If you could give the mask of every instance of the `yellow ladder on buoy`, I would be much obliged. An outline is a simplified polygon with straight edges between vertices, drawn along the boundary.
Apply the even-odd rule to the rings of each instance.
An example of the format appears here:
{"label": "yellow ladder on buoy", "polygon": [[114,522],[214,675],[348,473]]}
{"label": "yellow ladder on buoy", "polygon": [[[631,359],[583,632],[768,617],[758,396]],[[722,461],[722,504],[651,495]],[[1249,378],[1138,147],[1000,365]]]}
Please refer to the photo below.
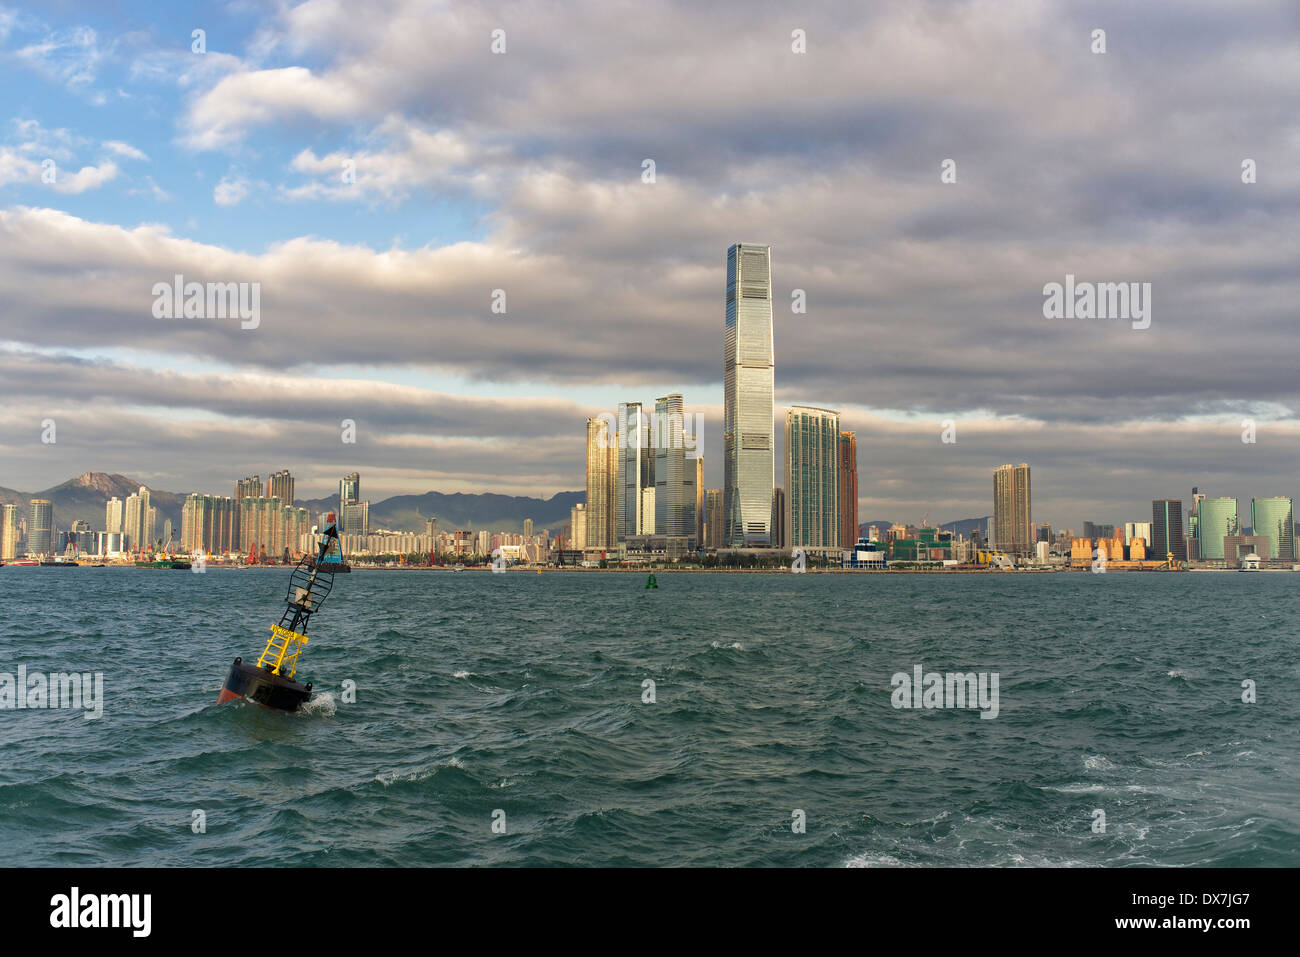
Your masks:
{"label": "yellow ladder on buoy", "polygon": [[269,667],[272,672],[280,674],[285,677],[292,678],[296,669],[296,662],[302,646],[308,643],[307,634],[295,632],[274,624],[270,626],[271,636],[257,664],[259,668]]}

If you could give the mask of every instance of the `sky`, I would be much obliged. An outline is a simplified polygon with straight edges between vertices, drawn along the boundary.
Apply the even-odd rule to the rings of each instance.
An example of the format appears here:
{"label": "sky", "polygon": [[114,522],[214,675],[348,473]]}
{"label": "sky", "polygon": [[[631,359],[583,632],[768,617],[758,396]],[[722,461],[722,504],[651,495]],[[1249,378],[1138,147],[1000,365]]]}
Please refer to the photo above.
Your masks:
{"label": "sky", "polygon": [[[925,0],[829,3],[485,2],[6,3],[0,6],[0,486],[34,492],[86,471],[120,472],[158,489],[232,493],[235,478],[290,468],[301,498],[331,493],[344,473],[360,470],[365,498],[429,491],[541,495],[584,488],[585,418],[677,391],[703,419],[707,485],[721,486],[722,354],[726,247],[741,240],[772,245],[777,434],[790,404],[836,408],[858,439],[860,518],[934,523],[990,514],[996,465],[1031,464],[1034,520],[1059,528],[1150,519],[1151,499],[1205,494],[1250,497],[1299,494],[1295,329],[1300,316],[1300,9],[1294,0],[1089,0]],[[1150,327],[1115,318],[1047,319],[1044,287],[1070,275],[1089,283],[1151,283]],[[159,291],[179,274],[188,282],[257,284],[258,319],[159,317]]]}

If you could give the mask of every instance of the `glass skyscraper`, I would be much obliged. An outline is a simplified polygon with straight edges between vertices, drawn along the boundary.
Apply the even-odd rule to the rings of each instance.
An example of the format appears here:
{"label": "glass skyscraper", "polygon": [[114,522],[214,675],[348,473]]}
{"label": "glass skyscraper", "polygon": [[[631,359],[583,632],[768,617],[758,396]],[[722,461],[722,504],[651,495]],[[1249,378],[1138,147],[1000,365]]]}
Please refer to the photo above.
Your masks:
{"label": "glass skyscraper", "polygon": [[650,426],[640,401],[619,404],[618,415],[616,501],[616,541],[621,542],[632,536],[654,533],[654,515],[644,513],[642,490],[654,487],[654,463],[650,447]]}
{"label": "glass skyscraper", "polygon": [[28,552],[33,555],[44,556],[53,555],[53,506],[51,500],[39,499],[31,499],[29,505],[28,526],[27,530]]}
{"label": "glass skyscraper", "polygon": [[1230,497],[1201,497],[1197,506],[1197,528],[1198,554],[1200,559],[1216,560],[1225,558],[1224,537],[1239,534],[1239,514],[1238,500]]}
{"label": "glass skyscraper", "polygon": [[1292,499],[1283,497],[1252,498],[1252,516],[1253,534],[1258,535],[1267,535],[1270,539],[1272,559],[1295,561],[1295,545],[1293,507]]}
{"label": "glass skyscraper", "polygon": [[586,548],[605,550],[612,549],[616,543],[615,534],[616,472],[615,462],[616,446],[616,434],[607,418],[588,418],[587,423],[587,490],[585,516],[586,527],[584,539]]}
{"label": "glass skyscraper", "polygon": [[1153,500],[1152,541],[1148,553],[1153,559],[1162,560],[1171,553],[1176,561],[1187,561],[1187,552],[1183,525],[1181,500]]}
{"label": "glass skyscraper", "polygon": [[840,442],[839,413],[829,410],[797,406],[787,409],[785,429],[787,519],[785,532],[788,547],[833,548],[840,546],[840,519],[839,500],[840,478]]}
{"label": "glass skyscraper", "polygon": [[687,439],[684,428],[684,403],[681,394],[673,394],[656,399],[654,433],[652,442],[654,458],[655,501],[654,534],[696,540],[696,462],[686,456]]}
{"label": "glass skyscraper", "polygon": [[774,371],[771,246],[737,242],[728,249],[725,301],[724,361],[724,545],[728,547],[771,546],[771,511],[774,482]]}

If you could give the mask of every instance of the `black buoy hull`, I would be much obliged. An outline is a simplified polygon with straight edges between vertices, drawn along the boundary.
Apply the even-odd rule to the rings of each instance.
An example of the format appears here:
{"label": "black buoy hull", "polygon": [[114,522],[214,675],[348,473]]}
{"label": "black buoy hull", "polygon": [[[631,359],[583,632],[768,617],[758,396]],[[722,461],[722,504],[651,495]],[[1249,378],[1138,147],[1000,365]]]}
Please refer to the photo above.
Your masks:
{"label": "black buoy hull", "polygon": [[295,711],[310,698],[312,685],[299,683],[254,665],[243,663],[241,658],[236,658],[229,671],[218,698],[218,704],[241,698],[253,701],[268,708],[287,711]]}

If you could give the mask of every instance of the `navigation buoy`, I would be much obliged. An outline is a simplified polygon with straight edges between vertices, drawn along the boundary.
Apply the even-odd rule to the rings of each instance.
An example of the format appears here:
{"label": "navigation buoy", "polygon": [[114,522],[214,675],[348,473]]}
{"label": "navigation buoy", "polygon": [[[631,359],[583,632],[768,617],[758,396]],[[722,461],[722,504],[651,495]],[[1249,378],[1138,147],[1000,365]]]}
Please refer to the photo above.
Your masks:
{"label": "navigation buoy", "polygon": [[658,588],[657,581],[655,576],[652,572],[648,577],[646,584],[646,588],[649,589]]}
{"label": "navigation buoy", "polygon": [[294,712],[311,697],[312,683],[303,684],[293,680],[300,650],[308,641],[306,627],[311,615],[318,610],[330,592],[334,574],[350,572],[350,567],[344,562],[334,514],[330,513],[316,553],[304,555],[292,573],[286,599],[287,608],[279,624],[270,625],[271,636],[256,665],[244,663],[241,656],[235,658],[218,697],[218,704],[241,698],[250,700],[269,708]]}

